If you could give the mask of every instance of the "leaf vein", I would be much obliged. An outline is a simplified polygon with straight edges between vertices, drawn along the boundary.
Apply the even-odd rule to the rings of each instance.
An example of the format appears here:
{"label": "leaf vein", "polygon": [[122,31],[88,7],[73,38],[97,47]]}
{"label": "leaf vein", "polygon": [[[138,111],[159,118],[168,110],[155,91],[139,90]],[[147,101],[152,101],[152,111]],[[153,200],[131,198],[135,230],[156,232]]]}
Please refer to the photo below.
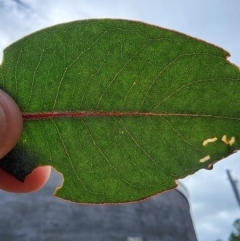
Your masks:
{"label": "leaf vein", "polygon": [[65,152],[68,158],[69,162],[74,174],[76,177],[80,182],[85,190],[86,191],[93,194],[100,194],[89,190],[85,185],[82,180],[78,175],[74,168],[72,160],[69,154],[63,139],[61,135],[61,133],[57,125],[53,119],[51,119],[52,123],[54,124],[55,128],[57,131],[59,138],[60,139]]}
{"label": "leaf vein", "polygon": [[123,121],[122,120],[121,118],[120,120],[122,125],[126,132],[138,148],[139,149],[149,158],[147,159],[150,159],[152,163],[159,167],[160,167],[160,168],[163,172],[168,174],[170,175],[172,175],[157,163],[156,162],[145,150],[145,149],[141,147],[139,143],[137,142],[133,136],[126,127]]}
{"label": "leaf vein", "polygon": [[136,51],[134,55],[124,64],[120,70],[116,73],[114,77],[109,83],[106,88],[101,95],[98,101],[96,108],[98,108],[103,97],[105,95],[109,88],[113,83],[119,75],[126,67],[135,57],[136,55],[140,53],[140,51],[147,45],[145,44],[142,46],[140,46],[142,47],[137,50],[139,51]]}
{"label": "leaf vein", "polygon": [[208,154],[206,153],[194,146],[190,143],[184,138],[182,136],[176,129],[176,128],[173,127],[169,121],[165,118],[163,118],[165,121],[179,137],[181,139],[187,144],[197,151],[202,153],[204,155]]}
{"label": "leaf vein", "polygon": [[102,37],[103,39],[103,36],[108,32],[106,31],[92,43],[91,46],[90,46],[79,54],[65,69],[62,76],[61,76],[57,90],[54,102],[52,109],[53,110],[54,110],[57,103],[58,96],[60,91],[60,88],[64,79],[65,76],[69,69],[79,60],[81,56],[90,50],[95,44],[99,42]]}
{"label": "leaf vein", "polygon": [[33,77],[31,83],[31,88],[30,90],[28,102],[25,108],[25,110],[27,110],[30,104],[33,93],[33,87],[35,83],[36,78],[36,74],[42,60],[43,55],[44,53],[46,38],[44,38],[43,48],[41,54],[37,65],[35,69],[34,68]]}
{"label": "leaf vein", "polygon": [[89,135],[90,139],[91,139],[93,144],[98,150],[101,155],[107,162],[110,168],[113,169],[116,174],[120,177],[122,181],[132,186],[133,186],[133,185],[124,179],[118,171],[109,160],[107,156],[105,155],[101,149],[97,144],[94,138],[86,124],[82,119],[82,121]]}

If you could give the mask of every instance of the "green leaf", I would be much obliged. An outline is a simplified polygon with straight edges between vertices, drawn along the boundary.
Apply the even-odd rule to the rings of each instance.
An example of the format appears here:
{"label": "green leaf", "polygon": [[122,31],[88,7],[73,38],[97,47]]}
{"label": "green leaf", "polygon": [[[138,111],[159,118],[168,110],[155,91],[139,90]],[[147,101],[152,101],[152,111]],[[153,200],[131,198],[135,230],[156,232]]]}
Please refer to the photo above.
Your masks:
{"label": "green leaf", "polygon": [[177,32],[138,22],[111,19],[78,21],[59,25],[39,31],[20,40],[7,48],[4,52],[4,60],[0,68],[0,87],[14,98],[23,113],[24,129],[20,142],[4,159],[23,160],[25,164],[13,163],[18,167],[4,167],[10,171],[16,169],[15,174],[19,179],[23,179],[30,169],[39,165],[51,165],[65,176],[63,186],[55,193],[59,197],[82,203],[115,203],[136,201],[175,187],[175,180],[195,172],[201,168],[211,168],[214,163],[238,150],[240,145],[240,73],[237,67],[225,60],[230,55],[220,48]]}

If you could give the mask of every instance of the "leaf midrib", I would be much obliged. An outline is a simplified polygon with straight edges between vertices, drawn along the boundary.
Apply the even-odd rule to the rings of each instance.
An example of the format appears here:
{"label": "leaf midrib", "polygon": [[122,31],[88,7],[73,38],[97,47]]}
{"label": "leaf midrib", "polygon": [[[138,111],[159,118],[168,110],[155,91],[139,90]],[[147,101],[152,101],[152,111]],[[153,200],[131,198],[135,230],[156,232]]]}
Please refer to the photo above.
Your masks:
{"label": "leaf midrib", "polygon": [[76,118],[97,117],[119,117],[126,116],[133,117],[131,116],[160,117],[184,117],[201,118],[199,117],[206,118],[211,118],[224,119],[235,120],[240,121],[240,118],[234,117],[225,116],[217,115],[205,114],[183,113],[167,113],[145,112],[135,112],[137,111],[131,112],[132,111],[121,112],[111,111],[113,112],[101,111],[82,111],[70,112],[66,112],[62,111],[64,112],[52,112],[30,113],[22,113],[22,116],[23,120],[38,120],[42,119],[63,118]]}

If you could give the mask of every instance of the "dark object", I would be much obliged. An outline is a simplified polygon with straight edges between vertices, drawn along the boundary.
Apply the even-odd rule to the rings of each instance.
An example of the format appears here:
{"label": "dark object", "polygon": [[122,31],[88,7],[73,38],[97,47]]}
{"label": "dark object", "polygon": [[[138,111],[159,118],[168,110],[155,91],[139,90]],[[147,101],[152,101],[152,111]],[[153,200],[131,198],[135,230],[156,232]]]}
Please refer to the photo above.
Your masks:
{"label": "dark object", "polygon": [[38,192],[30,194],[13,194],[0,191],[0,241],[13,241],[18,240],[31,241],[35,240],[42,241],[69,241],[73,240],[104,241],[175,241],[197,241],[190,214],[188,201],[179,191],[175,190],[169,191],[151,198],[147,200],[135,203],[116,205],[81,205],[63,201],[52,196],[55,187],[60,185],[62,179],[56,173],[52,173],[50,180],[46,186]]}
{"label": "dark object", "polygon": [[8,154],[1,159],[0,163],[0,167],[18,180],[22,182],[24,182],[25,178],[29,174],[38,166],[36,161],[36,157],[32,154],[24,152],[17,147],[13,149],[8,153]]}
{"label": "dark object", "polygon": [[240,197],[237,185],[238,183],[238,181],[237,180],[232,178],[230,170],[228,170],[226,171],[232,187],[233,189],[233,191],[239,206],[240,208]]}

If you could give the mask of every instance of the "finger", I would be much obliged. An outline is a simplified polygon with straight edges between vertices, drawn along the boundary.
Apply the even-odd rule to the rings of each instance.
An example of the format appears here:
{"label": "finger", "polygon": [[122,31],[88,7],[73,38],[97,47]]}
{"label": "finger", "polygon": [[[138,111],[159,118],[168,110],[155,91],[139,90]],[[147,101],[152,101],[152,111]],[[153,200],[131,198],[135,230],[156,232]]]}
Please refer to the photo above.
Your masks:
{"label": "finger", "polygon": [[4,190],[5,191],[19,193],[31,192],[36,191],[43,187],[48,180],[50,176],[51,171],[51,167],[49,166],[45,166],[41,167],[36,168],[28,175],[23,183],[14,178],[14,177],[6,172],[2,169],[0,167],[0,189]]}
{"label": "finger", "polygon": [[13,99],[6,93],[1,90],[0,91],[0,159],[8,153],[16,144],[21,136],[23,125],[22,115],[19,108]]}
{"label": "finger", "polygon": [[[21,136],[23,125],[22,115],[20,110],[14,100],[6,93],[0,90],[0,159],[8,153],[16,144]],[[51,170],[49,166],[45,166],[43,167],[39,167],[33,170],[33,172],[27,176],[24,183],[19,181],[9,174],[0,168],[0,189],[11,192],[28,192],[35,191],[39,189],[46,183],[49,178]]]}

